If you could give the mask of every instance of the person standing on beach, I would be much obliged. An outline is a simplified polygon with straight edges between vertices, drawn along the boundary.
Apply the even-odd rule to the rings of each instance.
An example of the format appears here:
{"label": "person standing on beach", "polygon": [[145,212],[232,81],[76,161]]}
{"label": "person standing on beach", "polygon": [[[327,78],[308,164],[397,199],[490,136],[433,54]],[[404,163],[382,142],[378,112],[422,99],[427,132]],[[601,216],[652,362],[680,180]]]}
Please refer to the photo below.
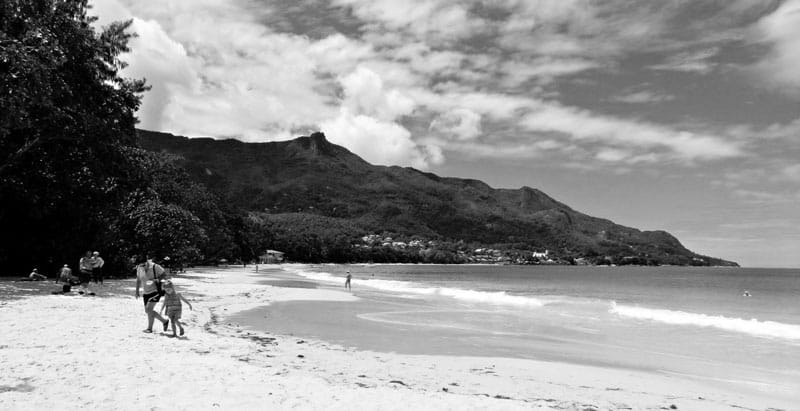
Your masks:
{"label": "person standing on beach", "polygon": [[100,256],[99,251],[94,251],[92,258],[92,268],[93,266],[92,275],[92,279],[95,284],[99,283],[99,284],[103,285],[103,272],[104,260]]}
{"label": "person standing on beach", "polygon": [[192,311],[192,304],[179,293],[177,293],[171,281],[167,280],[164,283],[164,289],[165,293],[164,298],[160,312],[163,314],[166,308],[166,314],[172,325],[173,337],[178,337],[176,326],[180,329],[180,336],[183,336],[185,332],[182,324],[180,320],[182,312],[182,306],[181,301],[185,302]]}
{"label": "person standing on beach", "polygon": [[346,281],[345,284],[345,288],[351,290],[351,279],[352,277],[350,271],[347,271]]}
{"label": "person standing on beach", "polygon": [[142,296],[148,321],[147,328],[142,332],[152,333],[153,322],[156,318],[162,323],[164,332],[167,330],[169,320],[165,319],[158,313],[154,309],[161,296],[160,296],[156,282],[161,280],[165,272],[161,266],[150,261],[145,257],[138,256],[134,258],[137,264],[135,268],[137,278],[135,295],[137,299],[140,297],[140,288],[142,288],[144,293]]}
{"label": "person standing on beach", "polygon": [[93,268],[92,259],[92,255],[91,251],[86,251],[85,256],[79,260],[79,278],[81,287],[85,289],[87,288],[92,277]]}

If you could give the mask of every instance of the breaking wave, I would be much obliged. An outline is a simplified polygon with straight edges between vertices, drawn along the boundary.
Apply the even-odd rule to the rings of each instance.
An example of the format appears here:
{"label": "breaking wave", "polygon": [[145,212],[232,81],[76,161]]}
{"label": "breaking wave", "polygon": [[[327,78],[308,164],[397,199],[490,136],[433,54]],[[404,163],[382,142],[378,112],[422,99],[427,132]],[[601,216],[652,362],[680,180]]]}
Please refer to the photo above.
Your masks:
{"label": "breaking wave", "polygon": [[761,321],[754,319],[733,318],[722,316],[661,309],[654,309],[634,306],[618,305],[613,301],[609,313],[629,318],[648,320],[675,325],[684,325],[704,327],[711,327],[727,331],[741,333],[759,337],[778,338],[793,340],[800,340],[800,325],[789,324],[772,321]]}
{"label": "breaking wave", "polygon": [[[418,295],[443,296],[467,302],[522,307],[541,307],[548,303],[540,299],[526,296],[511,295],[501,291],[497,292],[481,291],[444,287],[427,287],[404,281],[373,279],[357,279],[357,284],[379,290],[405,294]],[[303,277],[317,281],[341,283],[343,279],[328,273],[308,271],[298,268],[290,268],[285,269]]]}

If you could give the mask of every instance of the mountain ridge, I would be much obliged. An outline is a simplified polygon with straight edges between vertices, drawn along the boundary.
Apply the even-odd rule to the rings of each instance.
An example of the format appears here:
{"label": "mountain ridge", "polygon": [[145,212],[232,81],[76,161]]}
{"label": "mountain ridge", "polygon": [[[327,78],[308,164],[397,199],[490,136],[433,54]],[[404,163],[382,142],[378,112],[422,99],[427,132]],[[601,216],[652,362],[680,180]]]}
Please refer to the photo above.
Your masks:
{"label": "mountain ridge", "polygon": [[141,147],[153,151],[170,153],[197,180],[226,200],[266,219],[288,214],[340,219],[351,222],[366,235],[379,234],[402,238],[422,238],[467,245],[459,252],[475,246],[491,246],[506,252],[548,250],[561,261],[587,260],[592,263],[615,263],[695,265],[737,265],[732,262],[697,254],[685,248],[678,239],[663,230],[643,231],[579,212],[535,188],[524,186],[518,189],[494,188],[479,180],[440,176],[408,167],[372,165],[344,147],[332,143],[320,132],[281,142],[247,143],[232,139],[190,138],[152,131],[138,130]]}

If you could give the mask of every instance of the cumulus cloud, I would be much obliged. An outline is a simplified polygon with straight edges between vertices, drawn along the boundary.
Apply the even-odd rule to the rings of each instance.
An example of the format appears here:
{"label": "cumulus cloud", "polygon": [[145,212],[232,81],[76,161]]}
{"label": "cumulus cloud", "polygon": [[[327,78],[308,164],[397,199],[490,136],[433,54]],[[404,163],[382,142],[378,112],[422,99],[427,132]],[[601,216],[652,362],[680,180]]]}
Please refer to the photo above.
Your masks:
{"label": "cumulus cloud", "polygon": [[719,48],[713,47],[700,50],[683,52],[669,56],[666,60],[659,64],[651,65],[650,68],[656,70],[686,72],[692,72],[700,74],[706,74],[712,71],[718,65],[712,60],[719,52]]}
{"label": "cumulus cloud", "polygon": [[759,21],[756,28],[762,39],[770,43],[771,47],[770,53],[760,62],[753,67],[765,82],[779,86],[785,91],[800,96],[800,78],[797,74],[797,69],[800,65],[800,0],[791,0],[785,2],[772,13],[766,16]]}
{"label": "cumulus cloud", "polygon": [[[520,121],[530,131],[559,133],[571,139],[589,141],[638,150],[662,150],[665,158],[687,161],[720,159],[741,156],[742,152],[739,144],[719,137],[675,130],[661,125],[634,121],[608,116],[594,114],[589,111],[550,102],[543,102]],[[603,159],[618,161],[625,159],[624,152],[619,150],[610,155],[605,155]]]}
{"label": "cumulus cloud", "polygon": [[795,165],[790,165],[783,168],[782,172],[785,177],[792,181],[800,182],[800,165],[794,164]]}
{"label": "cumulus cloud", "polygon": [[517,87],[522,85],[531,80],[542,82],[549,82],[559,77],[566,76],[578,73],[602,66],[599,62],[583,58],[560,58],[547,56],[545,57],[540,57],[525,61],[508,61],[501,64],[500,71],[502,78],[502,85],[506,87]]}
{"label": "cumulus cloud", "polygon": [[608,101],[630,104],[636,104],[659,103],[674,100],[675,96],[670,94],[658,93],[646,90],[634,91],[612,96]]}
{"label": "cumulus cloud", "polygon": [[340,79],[345,95],[344,103],[351,111],[376,117],[383,120],[393,120],[401,116],[410,114],[414,110],[415,102],[396,89],[386,90],[380,76],[366,67],[359,66],[355,71]]}
{"label": "cumulus cloud", "polygon": [[233,137],[248,141],[260,141],[286,139],[296,132],[308,132],[316,122],[337,115],[338,108],[330,105],[326,81],[317,74],[318,62],[308,57],[315,55],[335,60],[338,50],[312,47],[317,44],[304,37],[278,34],[268,30],[243,11],[229,4],[209,1],[192,2],[164,1],[159,8],[135,1],[97,0],[93,4],[97,13],[107,10],[116,18],[134,17],[133,30],[140,36],[132,40],[132,52],[124,57],[130,64],[123,74],[134,77],[145,77],[153,87],[144,97],[139,116],[143,128],[196,136]]}
{"label": "cumulus cloud", "polygon": [[478,137],[481,133],[481,115],[471,110],[462,108],[455,108],[436,117],[430,124],[429,129],[462,140],[468,140]]}
{"label": "cumulus cloud", "polygon": [[[676,160],[699,162],[742,155],[740,144],[712,133],[696,133],[634,119],[604,115],[560,103],[552,87],[562,79],[598,70],[615,70],[613,59],[631,52],[670,48],[673,56],[653,68],[704,73],[718,49],[705,46],[677,47],[675,29],[669,22],[684,9],[680,6],[638,4],[628,7],[616,1],[587,4],[578,0],[538,1],[505,0],[481,7],[451,0],[374,1],[360,0],[332,0],[326,7],[346,10],[347,22],[318,29],[313,36],[299,35],[286,28],[296,28],[298,24],[278,24],[309,5],[302,3],[283,16],[279,5],[265,5],[271,18],[259,19],[260,8],[246,2],[203,0],[192,2],[165,0],[157,6],[140,0],[94,0],[97,13],[117,19],[134,17],[134,30],[141,36],[133,41],[127,76],[146,77],[154,89],[146,94],[139,115],[142,127],[195,136],[233,137],[248,141],[281,140],[322,128],[332,141],[339,142],[369,161],[426,167],[443,162],[445,153],[469,151],[474,155],[535,157],[544,152],[566,156],[581,155],[599,162],[632,164]],[[604,100],[635,104],[671,100],[672,95],[633,90]],[[774,39],[787,39],[790,29],[776,23],[767,26]],[[738,15],[747,8],[738,3],[728,15]],[[721,28],[728,16],[709,23]],[[325,17],[313,21],[325,25]]]}
{"label": "cumulus cloud", "polygon": [[732,191],[735,196],[745,201],[756,204],[794,203],[800,200],[800,191],[773,191],[753,189],[737,189]]}
{"label": "cumulus cloud", "polygon": [[337,6],[350,7],[355,15],[370,23],[378,26],[380,31],[400,31],[413,35],[418,38],[422,37],[437,41],[448,41],[473,35],[484,27],[483,20],[474,18],[468,10],[468,5],[461,2],[451,1],[409,0],[404,1],[386,0],[333,0]]}
{"label": "cumulus cloud", "polygon": [[603,148],[596,153],[596,158],[602,161],[611,162],[619,162],[628,158],[631,157],[631,153],[629,151],[625,150],[610,148]]}
{"label": "cumulus cloud", "polygon": [[433,144],[421,145],[414,141],[409,130],[397,122],[397,118],[411,114],[415,106],[415,101],[395,89],[387,89],[379,75],[367,68],[360,66],[354,71],[340,78],[344,96],[337,118],[320,121],[319,126],[332,142],[345,146],[355,153],[371,162],[384,165],[410,165],[417,168],[427,169],[429,165],[441,163],[444,159],[441,148]]}
{"label": "cumulus cloud", "polygon": [[342,108],[339,116],[332,120],[322,122],[320,126],[330,141],[337,144],[343,145],[355,153],[373,163],[384,165],[409,165],[419,168],[427,168],[429,159],[411,138],[410,132],[399,124],[388,121],[384,121],[365,115],[352,113],[348,108]]}
{"label": "cumulus cloud", "polygon": [[152,88],[147,95],[139,112],[139,118],[144,128],[159,130],[161,126],[169,121],[168,117],[178,114],[179,107],[171,106],[174,94],[190,94],[200,86],[200,80],[197,66],[188,55],[185,48],[179,43],[170,38],[163,30],[158,22],[151,20],[142,20],[135,17],[132,28],[139,36],[132,41],[133,52],[125,57],[130,67],[125,73],[136,78],[146,78]]}

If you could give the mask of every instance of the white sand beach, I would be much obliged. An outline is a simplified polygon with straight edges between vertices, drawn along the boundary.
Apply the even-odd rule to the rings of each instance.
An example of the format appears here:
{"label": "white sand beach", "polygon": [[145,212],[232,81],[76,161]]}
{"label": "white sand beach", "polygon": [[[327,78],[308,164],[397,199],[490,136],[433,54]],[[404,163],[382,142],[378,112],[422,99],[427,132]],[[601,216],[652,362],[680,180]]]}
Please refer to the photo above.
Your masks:
{"label": "white sand beach", "polygon": [[143,334],[146,323],[142,302],[134,298],[134,280],[111,281],[98,290],[98,296],[50,295],[56,284],[1,282],[4,297],[0,302],[0,410],[63,409],[493,409],[624,410],[709,410],[791,408],[791,404],[771,403],[768,397],[755,397],[678,376],[552,362],[497,358],[407,355],[362,351],[298,337],[255,332],[228,321],[231,315],[272,302],[314,300],[349,301],[356,298],[349,292],[323,288],[288,288],[259,284],[259,279],[270,275],[270,270],[232,269],[199,269],[174,278],[174,282],[194,306],[193,312],[184,307],[187,336],[175,339],[161,333]]}

